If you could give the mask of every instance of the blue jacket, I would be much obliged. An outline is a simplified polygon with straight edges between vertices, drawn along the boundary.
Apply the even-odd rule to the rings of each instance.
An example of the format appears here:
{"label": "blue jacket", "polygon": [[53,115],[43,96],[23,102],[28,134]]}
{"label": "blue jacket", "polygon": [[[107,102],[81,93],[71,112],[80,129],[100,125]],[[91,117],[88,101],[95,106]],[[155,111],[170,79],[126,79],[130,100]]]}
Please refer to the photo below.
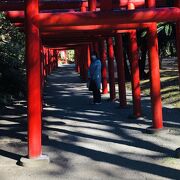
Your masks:
{"label": "blue jacket", "polygon": [[90,66],[88,73],[88,77],[93,80],[95,80],[96,84],[99,90],[101,87],[101,61],[98,59],[97,59],[93,61]]}

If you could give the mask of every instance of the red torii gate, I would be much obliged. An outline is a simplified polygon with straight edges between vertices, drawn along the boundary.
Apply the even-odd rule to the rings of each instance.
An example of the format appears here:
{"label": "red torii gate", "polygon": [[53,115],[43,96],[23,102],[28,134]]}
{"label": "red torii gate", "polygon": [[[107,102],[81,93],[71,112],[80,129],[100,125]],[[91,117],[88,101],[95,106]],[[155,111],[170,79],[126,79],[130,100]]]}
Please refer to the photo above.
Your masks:
{"label": "red torii gate", "polygon": [[[66,30],[66,33],[70,32],[74,32],[73,36],[76,35],[75,31],[80,32],[94,30],[102,30],[100,31],[110,30],[146,28],[148,29],[148,37],[149,43],[148,47],[149,51],[149,59],[151,79],[151,96],[153,119],[153,124],[152,128],[158,130],[163,128],[161,99],[160,88],[160,82],[159,63],[157,37],[157,31],[156,22],[165,21],[173,21],[177,22],[176,29],[177,46],[179,69],[180,73],[180,0],[176,0],[176,7],[170,8],[160,8],[156,9],[156,0],[131,0],[131,5],[128,0],[118,1],[113,4],[111,0],[102,1],[90,0],[88,1],[89,5],[84,1],[77,1],[69,4],[62,1],[60,2],[54,2],[48,5],[49,2],[40,2],[37,0],[26,0],[24,5],[22,2],[14,1],[16,3],[0,3],[0,10],[8,11],[13,10],[23,10],[25,7],[25,16],[23,11],[14,12],[10,12],[7,14],[11,21],[18,23],[21,22],[25,23],[26,43],[27,78],[28,94],[28,159],[42,159],[41,138],[42,135],[41,126],[42,99],[41,94],[42,85],[41,80],[42,71],[41,73],[40,48],[40,33],[48,33],[41,36],[45,42],[48,37],[58,36],[57,30]],[[117,31],[116,34],[116,57],[117,61],[120,95],[120,103],[121,107],[126,107],[125,91],[124,68],[122,51],[117,50],[120,48],[122,50],[122,41],[121,36]],[[40,10],[51,10],[53,9],[79,9],[83,12],[74,13],[74,12],[41,13]],[[141,116],[140,105],[136,105],[138,104],[140,93],[134,95],[134,116],[137,117]],[[131,30],[130,34],[131,56],[134,51],[137,51],[135,33]],[[99,46],[101,50],[100,54],[102,59],[102,63],[105,63],[105,58],[104,37],[100,36]],[[128,6],[143,7],[147,7],[147,9],[127,10],[117,10],[113,12],[112,8],[127,8]],[[109,53],[113,63],[114,56],[111,37],[109,37],[107,41],[111,50]],[[132,63],[136,63],[132,66],[132,72],[137,74],[138,68],[136,64],[137,59],[131,59]],[[107,83],[105,77],[105,69],[103,69],[103,74],[104,80],[103,82],[104,92],[107,93]],[[77,48],[76,53],[80,53],[79,48],[86,48],[89,54],[89,46],[82,45]],[[139,87],[139,77],[134,76],[132,83],[136,82]],[[158,6],[165,6],[164,1],[158,1]],[[84,64],[82,68],[87,67],[88,63],[82,62],[82,57],[80,64]],[[112,85],[112,99],[114,98],[115,92],[113,91],[114,83]],[[110,67],[110,72],[113,76],[114,71]],[[82,41],[81,36],[79,36],[80,38],[75,44]],[[101,11],[95,12],[97,7],[101,9]],[[52,46],[54,45],[47,41],[47,44]],[[85,39],[84,42],[88,44],[88,39]],[[112,78],[110,78],[110,83],[113,83]],[[89,12],[85,12],[88,6]],[[63,37],[60,33],[59,37]],[[68,42],[64,42],[63,43],[68,44]],[[60,40],[57,44],[61,42]]]}

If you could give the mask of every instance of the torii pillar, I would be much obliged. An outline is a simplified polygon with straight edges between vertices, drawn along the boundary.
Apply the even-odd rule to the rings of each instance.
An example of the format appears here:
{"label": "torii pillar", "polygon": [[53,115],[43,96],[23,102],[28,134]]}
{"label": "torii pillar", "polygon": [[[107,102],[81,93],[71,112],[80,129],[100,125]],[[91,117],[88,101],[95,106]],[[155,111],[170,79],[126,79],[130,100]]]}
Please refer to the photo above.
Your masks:
{"label": "torii pillar", "polygon": [[107,74],[106,61],[107,57],[106,59],[107,55],[106,54],[105,41],[104,39],[100,39],[99,45],[100,47],[100,58],[102,66],[102,71],[101,69],[102,73],[102,92],[103,94],[107,94],[108,93],[107,82]]}
{"label": "torii pillar", "polygon": [[110,36],[107,40],[107,44],[108,60],[108,65],[109,79],[110,95],[110,100],[113,101],[114,101],[116,97],[115,87],[115,83],[114,68],[114,55],[113,42],[113,38],[111,37]]}
{"label": "torii pillar", "polygon": [[49,47],[48,49],[48,75],[52,74],[51,73],[51,55]]}
{"label": "torii pillar", "polygon": [[[179,87],[180,85],[180,21],[179,21],[177,22],[176,23],[176,45],[177,53],[178,63],[179,77]],[[180,8],[180,0],[176,0],[175,6]]]}
{"label": "torii pillar", "polygon": [[[113,42],[113,38],[111,37],[110,36],[107,40],[107,47],[108,61],[108,65],[109,79],[109,83],[110,99],[111,101],[115,100],[116,96],[115,88],[115,84],[114,69],[114,55]],[[100,0],[100,5],[101,11],[107,11],[107,12],[112,10],[112,0],[108,0],[104,1],[105,0]]]}
{"label": "torii pillar", "polygon": [[45,54],[46,58],[45,56],[46,60],[46,77],[47,77],[49,73],[48,64],[48,48],[46,48],[45,50],[46,56]]}
{"label": "torii pillar", "polygon": [[88,7],[89,11],[96,11],[96,0],[88,0]]}
{"label": "torii pillar", "polygon": [[98,41],[94,41],[96,42],[93,42],[93,50],[97,55],[99,59],[100,56],[99,49],[99,45]]}
{"label": "torii pillar", "polygon": [[[131,67],[131,81],[132,87],[133,105],[133,114],[132,118],[139,118],[141,115],[141,98],[140,81],[139,65],[138,61],[139,62],[138,48],[137,41],[136,30],[132,30],[129,35],[129,51]],[[131,10],[135,9],[135,7],[133,3],[128,3],[128,9]]]}
{"label": "torii pillar", "polygon": [[75,48],[75,71],[78,73],[80,73],[80,66],[79,53],[79,48]]}
{"label": "torii pillar", "polygon": [[[176,44],[177,54],[178,62],[179,76],[179,87],[180,85],[180,21],[179,21],[177,22],[176,23]],[[179,158],[180,158],[180,148],[177,148],[175,152],[176,152],[176,157]],[[180,0],[176,0],[175,6],[180,8]]]}
{"label": "torii pillar", "polygon": [[27,95],[28,127],[28,158],[21,158],[20,162],[21,160],[22,165],[26,166],[30,165],[39,163],[45,160],[45,162],[49,162],[49,161],[48,157],[42,155],[42,141],[41,143],[42,131],[41,102],[41,75],[40,48],[40,42],[39,29],[34,24],[33,26],[33,21],[32,21],[34,16],[38,15],[39,11],[39,9],[38,5],[39,1],[37,0],[26,0],[25,2],[26,30],[26,53],[27,75],[27,88],[28,90]]}
{"label": "torii pillar", "polygon": [[121,108],[125,108],[127,106],[126,95],[125,78],[125,73],[124,62],[123,47],[122,36],[121,34],[117,34],[115,37],[116,58],[117,68],[118,82],[119,92],[119,96],[120,106]]}
{"label": "torii pillar", "polygon": [[[156,23],[152,23],[150,27],[148,29],[148,49],[149,61],[150,75],[151,89],[150,87],[151,93],[151,98],[152,114],[153,124],[152,122],[152,127],[148,128],[147,131],[152,133],[161,130],[163,127],[162,107],[161,94],[160,89],[161,91],[160,82],[160,76],[159,61],[158,46],[157,29],[157,25]],[[155,8],[156,2],[155,0],[146,0],[146,6],[149,8]]]}

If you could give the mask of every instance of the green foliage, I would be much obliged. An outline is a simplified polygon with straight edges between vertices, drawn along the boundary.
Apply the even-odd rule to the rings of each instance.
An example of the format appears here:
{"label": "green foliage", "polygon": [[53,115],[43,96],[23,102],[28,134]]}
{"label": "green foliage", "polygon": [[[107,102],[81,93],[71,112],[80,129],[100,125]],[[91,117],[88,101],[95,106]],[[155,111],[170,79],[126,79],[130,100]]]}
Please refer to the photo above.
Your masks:
{"label": "green foliage", "polygon": [[66,63],[70,63],[68,64],[74,63],[75,56],[74,58],[75,54],[75,51],[73,50],[63,50],[65,51],[61,51],[59,55],[60,59],[61,59],[61,63],[63,64]]}
{"label": "green foliage", "polygon": [[74,55],[75,57],[75,51],[73,50],[68,50],[67,53],[67,59],[69,63],[73,63],[75,58]]}
{"label": "green foliage", "polygon": [[[158,36],[159,52],[161,57],[171,57],[176,56],[176,48],[175,31],[175,25],[174,23],[162,22],[160,23],[158,23],[157,28]],[[145,41],[147,41],[147,30],[140,30],[142,31],[138,31],[138,43],[141,47],[144,46]]]}
{"label": "green foliage", "polygon": [[158,35],[160,55],[162,57],[169,57],[176,56],[176,48],[175,31],[175,25],[174,23],[160,22],[162,23],[158,23]]}
{"label": "green foliage", "polygon": [[12,95],[16,97],[21,95],[24,94],[25,90],[25,80],[24,59],[24,54],[25,50],[24,39],[24,35],[18,31],[18,29],[13,26],[5,17],[3,13],[1,13],[0,16],[0,85],[1,83],[0,89],[0,93],[3,94],[3,93],[8,94],[8,96]]}

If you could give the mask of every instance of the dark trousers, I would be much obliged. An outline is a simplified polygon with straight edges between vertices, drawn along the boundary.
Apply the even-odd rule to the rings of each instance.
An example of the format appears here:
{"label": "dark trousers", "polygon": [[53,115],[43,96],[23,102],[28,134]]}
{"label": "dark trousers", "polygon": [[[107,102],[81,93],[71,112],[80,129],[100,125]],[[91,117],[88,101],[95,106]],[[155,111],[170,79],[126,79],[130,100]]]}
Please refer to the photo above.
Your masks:
{"label": "dark trousers", "polygon": [[100,103],[101,101],[101,95],[100,91],[97,87],[97,85],[93,90],[93,102],[96,103]]}

